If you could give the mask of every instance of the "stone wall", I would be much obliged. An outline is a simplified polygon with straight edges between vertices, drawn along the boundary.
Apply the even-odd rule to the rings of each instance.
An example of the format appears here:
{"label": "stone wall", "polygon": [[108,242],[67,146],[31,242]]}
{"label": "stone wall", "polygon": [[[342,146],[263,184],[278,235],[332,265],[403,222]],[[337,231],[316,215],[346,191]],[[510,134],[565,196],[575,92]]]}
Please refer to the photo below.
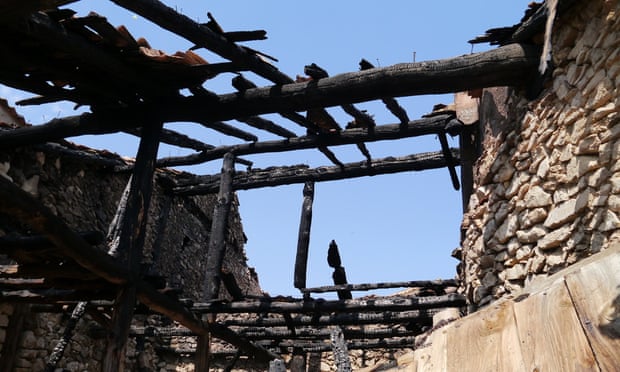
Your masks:
{"label": "stone wall", "polygon": [[[77,231],[97,230],[105,234],[116,211],[116,207],[129,177],[128,173],[115,172],[109,164],[121,161],[118,156],[103,152],[96,153],[91,150],[68,145],[74,156],[63,155],[56,151],[22,149],[0,153],[0,173],[34,196]],[[164,192],[163,179],[173,173],[161,171],[155,184],[146,239],[143,266],[148,273],[167,277],[167,287],[184,289],[180,297],[201,301],[208,239],[215,196],[185,197],[172,196]],[[42,370],[47,357],[61,335],[69,313],[38,313],[35,307],[26,306],[23,326],[17,354],[16,371]],[[105,341],[101,336],[101,326],[86,315],[80,322],[59,366],[70,371],[99,370]],[[255,272],[248,267],[244,248],[245,238],[235,200],[229,222],[229,232],[224,266],[234,274],[242,290],[249,295],[262,294]],[[154,350],[166,341],[155,338],[146,339],[138,345],[135,338],[130,338],[127,356],[127,369],[142,366],[146,370],[176,370],[176,363],[160,358]],[[7,328],[14,314],[15,304],[0,303],[0,348],[4,344]],[[29,233],[27,226],[21,226],[5,216],[0,216],[0,236],[13,232],[24,234]],[[155,316],[135,316],[135,326],[165,325],[165,318]],[[0,256],[3,264],[10,263],[9,259]],[[103,244],[97,248],[107,250]],[[223,290],[222,297],[228,294]]]}
{"label": "stone wall", "polygon": [[556,20],[552,36],[554,70],[538,98],[529,101],[519,92],[501,88],[485,90],[481,104],[481,124],[484,132],[483,153],[476,164],[474,191],[463,220],[462,262],[460,276],[464,283],[464,290],[471,304],[481,306],[518,289],[535,278],[553,273],[620,240],[620,114],[620,97],[617,87],[620,83],[620,5],[617,1],[594,0],[579,2]]}

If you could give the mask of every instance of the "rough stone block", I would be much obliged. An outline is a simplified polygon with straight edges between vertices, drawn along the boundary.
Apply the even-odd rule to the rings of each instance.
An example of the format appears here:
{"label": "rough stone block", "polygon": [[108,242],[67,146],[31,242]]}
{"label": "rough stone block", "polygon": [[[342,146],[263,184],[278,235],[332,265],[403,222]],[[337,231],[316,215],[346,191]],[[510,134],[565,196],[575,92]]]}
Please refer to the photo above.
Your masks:
{"label": "rough stone block", "polygon": [[548,250],[559,247],[562,243],[568,239],[571,234],[571,226],[564,226],[564,227],[554,230],[549,233],[542,238],[538,242],[537,247],[544,251],[544,250]]}
{"label": "rough stone block", "polygon": [[548,228],[555,228],[573,220],[586,208],[589,198],[589,192],[585,191],[578,195],[577,198],[569,200],[552,209],[549,213],[543,225]]}
{"label": "rough stone block", "polygon": [[519,242],[524,243],[535,243],[546,235],[548,230],[543,227],[539,225],[532,228],[528,230],[522,231],[517,231],[516,235]]}
{"label": "rough stone block", "polygon": [[525,207],[530,208],[534,208],[543,207],[551,205],[552,201],[551,195],[546,192],[539,186],[534,186],[529,189],[525,196]]}

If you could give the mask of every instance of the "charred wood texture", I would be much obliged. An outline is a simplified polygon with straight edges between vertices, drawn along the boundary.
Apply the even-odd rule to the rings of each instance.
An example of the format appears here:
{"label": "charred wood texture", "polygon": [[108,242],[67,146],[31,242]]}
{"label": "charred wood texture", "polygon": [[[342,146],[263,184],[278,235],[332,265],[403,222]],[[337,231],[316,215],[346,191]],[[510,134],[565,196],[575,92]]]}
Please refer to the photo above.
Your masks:
{"label": "charred wood texture", "polygon": [[458,176],[455,168],[456,162],[453,156],[447,140],[446,132],[439,132],[438,135],[442,150],[449,172],[453,187],[456,191],[460,189],[459,177]]}
{"label": "charred wood texture", "polygon": [[233,154],[229,153],[224,156],[221,174],[220,186],[216,205],[213,212],[212,225],[208,249],[205,284],[204,283],[205,293],[205,298],[209,300],[218,298],[220,289],[222,265],[226,248],[226,234],[228,223],[228,218],[233,196],[232,181],[234,173],[234,166],[235,158]]}
{"label": "charred wood texture", "polygon": [[294,284],[295,288],[306,288],[307,266],[312,218],[312,212],[314,196],[314,182],[305,182],[303,190],[303,198],[298,236],[297,250],[295,263],[294,276]]}
{"label": "charred wood texture", "polygon": [[[0,146],[15,146],[37,141],[42,142],[81,134],[108,133],[139,126],[140,120],[131,120],[143,118],[147,112],[165,122],[188,121],[202,122],[224,120],[270,113],[300,111],[318,107],[334,106],[396,96],[447,93],[494,86],[520,85],[531,75],[535,74],[540,54],[539,48],[529,45],[511,44],[490,51],[443,60],[403,64],[338,75],[313,82],[289,84],[292,80],[267,64],[260,63],[262,71],[288,85],[250,89],[242,95],[235,93],[212,97],[181,97],[170,100],[167,105],[143,104],[127,109],[110,110],[110,120],[102,120],[101,114],[54,120],[52,130],[45,125],[25,128],[0,133]],[[166,8],[163,4],[151,0],[129,1],[114,1],[139,10],[142,5]],[[201,34],[202,27],[192,22],[191,29]],[[235,46],[244,59],[247,55],[245,51]],[[175,19],[178,15],[168,8]],[[220,42],[225,41],[223,37],[217,36]],[[176,110],[167,110],[172,105]]]}
{"label": "charred wood texture", "polygon": [[283,318],[232,319],[221,321],[221,325],[230,326],[261,327],[276,327],[280,326],[284,327],[289,325],[298,326],[315,326],[338,325],[384,324],[390,324],[408,322],[412,322],[432,325],[432,316],[441,310],[438,309],[430,309],[426,310],[418,310],[393,312],[387,311],[379,313],[360,313],[344,314],[346,313],[318,316],[302,315],[292,316],[290,321],[287,321]]}
{"label": "charred wood texture", "polygon": [[334,355],[334,360],[337,368],[337,372],[351,372],[352,370],[348,352],[347,344],[342,330],[339,326],[334,326],[331,330],[330,338],[332,351]]}
{"label": "charred wood texture", "polygon": [[[345,269],[342,265],[340,256],[337,244],[333,239],[329,245],[327,259],[328,265],[334,269],[332,275],[333,283],[336,285],[346,285],[347,281]],[[338,290],[337,292],[339,300],[345,300],[352,299],[351,291],[347,290]]]}
{"label": "charred wood texture", "polygon": [[226,303],[219,302],[205,303],[194,303],[193,310],[200,313],[314,313],[345,312],[397,311],[418,310],[451,307],[460,307],[464,305],[464,297],[458,294],[448,294],[440,296],[416,297],[387,297],[368,299],[355,299],[326,301],[310,300],[280,301],[276,299],[267,298],[259,300],[251,300]]}
{"label": "charred wood texture", "polygon": [[[282,339],[325,339],[329,338],[331,334],[331,330],[327,328],[318,329],[310,327],[298,328],[293,333],[291,330],[278,327],[267,328],[252,327],[239,330],[240,335],[252,340],[261,339],[279,340]],[[416,331],[392,327],[386,328],[369,328],[361,329],[358,327],[345,327],[341,329],[347,339],[366,339],[379,338],[402,337],[417,335]]]}
{"label": "charred wood texture", "polygon": [[87,306],[87,302],[80,302],[74,308],[69,319],[68,320],[60,340],[57,343],[49,357],[45,368],[45,372],[51,372],[55,371],[57,365],[63,355],[67,345],[71,339],[76,326],[79,321],[86,311]]}
{"label": "charred wood texture", "polygon": [[[361,142],[371,142],[384,140],[399,139],[440,133],[449,125],[459,128],[459,122],[454,119],[454,115],[447,114],[434,116],[411,121],[405,128],[399,124],[391,124],[378,126],[372,131],[360,128],[345,130],[337,134],[316,136],[312,135],[298,137],[285,140],[266,141],[249,144],[242,144],[230,146],[223,146],[210,151],[184,157],[169,158],[158,160],[158,166],[192,165],[220,158],[227,152],[232,152],[237,156],[242,155],[289,151],[315,148],[319,146],[331,146],[353,144]],[[5,133],[0,133],[0,144],[2,136]],[[457,121],[453,125],[450,121]]]}
{"label": "charred wood texture", "polygon": [[[259,169],[248,172],[237,172],[233,180],[233,190],[245,190],[270,186],[274,186],[298,183],[328,181],[409,171],[418,171],[446,167],[446,161],[442,152],[419,154],[396,158],[387,158],[374,160],[369,166],[366,162],[350,163],[345,164],[342,168],[338,166],[330,166],[314,168],[309,168],[305,166],[297,166]],[[219,175],[214,176],[202,177],[203,183],[196,185],[179,186],[173,189],[176,194],[183,195],[196,195],[213,193],[217,191],[219,182]],[[458,153],[453,149],[453,159],[459,159]]]}
{"label": "charred wood texture", "polygon": [[[404,108],[402,108],[394,98],[388,97],[380,98],[390,112],[399,119],[402,125],[406,125],[409,121],[409,118]],[[359,64],[360,66],[360,70],[366,70],[371,69],[376,67],[366,60],[362,59]]]}
{"label": "charred wood texture", "polygon": [[[155,165],[161,131],[163,127],[163,122],[152,122],[147,126],[143,126],[141,132],[141,139],[136,159],[134,170],[129,182],[129,191],[124,194],[119,206],[121,218],[116,219],[119,225],[118,236],[114,238],[118,244],[116,252],[131,273],[136,277],[140,277],[140,265],[142,261],[143,249],[154,179]],[[137,289],[134,283],[127,283],[119,290],[112,317],[112,327],[101,369],[107,372],[123,370],[125,355],[126,342],[137,298]]]}
{"label": "charred wood texture", "polygon": [[395,288],[410,287],[440,289],[440,290],[447,287],[454,287],[458,286],[457,280],[450,279],[445,280],[414,281],[396,282],[375,283],[361,284],[351,284],[331,286],[327,286],[301,289],[302,293],[318,293],[331,292],[340,290],[361,291],[365,291],[377,289]]}

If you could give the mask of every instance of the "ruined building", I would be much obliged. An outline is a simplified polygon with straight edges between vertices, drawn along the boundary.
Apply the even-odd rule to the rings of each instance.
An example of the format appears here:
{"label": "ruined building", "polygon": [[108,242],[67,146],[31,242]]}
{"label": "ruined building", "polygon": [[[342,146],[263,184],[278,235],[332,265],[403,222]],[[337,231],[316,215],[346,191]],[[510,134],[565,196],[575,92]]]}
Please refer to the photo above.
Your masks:
{"label": "ruined building", "polygon": [[[24,2],[10,1],[0,5],[2,63],[0,82],[38,95],[19,103],[29,105],[68,100],[91,108],[89,112],[30,127],[6,104],[1,108],[0,161],[0,369],[11,371],[48,370],[238,370],[405,369],[415,371],[542,370],[615,370],[620,363],[620,234],[619,134],[620,6],[617,1],[550,1],[531,5],[519,25],[491,30],[472,41],[496,44],[497,49],[444,60],[376,67],[362,60],[361,71],[332,76],[313,63],[297,81],[265,62],[263,54],[237,43],[264,38],[264,31],[228,32],[210,15],[209,23],[199,24],[155,0],[114,0],[118,4],[228,61],[209,65],[193,50],[167,55],[96,14],[78,18],[61,0]],[[334,287],[307,288],[306,271],[315,182],[445,167],[454,186],[462,190],[464,211],[461,246],[453,252],[459,263],[456,280],[348,284],[335,242],[327,259],[334,272]],[[246,264],[243,233],[234,190],[304,183],[294,282],[302,298],[271,297],[261,291],[256,274]],[[119,131],[141,137],[134,160],[68,143],[66,137]],[[438,136],[440,146],[436,152],[377,159],[368,150],[365,143],[427,135]],[[255,169],[246,157],[259,153],[296,151],[304,149],[320,150],[334,165],[316,168],[300,165]],[[455,102],[413,121],[397,100],[400,96],[455,92]],[[203,125],[244,141],[238,145],[212,146],[162,126],[178,120]],[[353,104],[381,99],[398,123],[382,124]],[[220,159],[221,174],[195,175],[174,170],[175,166],[196,164]],[[236,93],[219,95],[209,91],[209,78],[231,72]],[[364,161],[343,164],[328,147],[355,143]],[[352,298],[352,290],[413,287],[389,297]],[[188,156],[156,158],[159,142],[196,150]],[[353,119],[344,130],[324,108],[340,105]],[[241,73],[248,70],[273,82],[274,86],[258,87]],[[247,132],[223,121],[236,119],[251,125],[259,134]],[[319,300],[315,293],[337,292],[339,300]],[[459,149],[448,148],[448,136],[459,136]],[[287,126],[262,118],[276,112]],[[282,140],[263,140],[265,132],[279,135]]]}

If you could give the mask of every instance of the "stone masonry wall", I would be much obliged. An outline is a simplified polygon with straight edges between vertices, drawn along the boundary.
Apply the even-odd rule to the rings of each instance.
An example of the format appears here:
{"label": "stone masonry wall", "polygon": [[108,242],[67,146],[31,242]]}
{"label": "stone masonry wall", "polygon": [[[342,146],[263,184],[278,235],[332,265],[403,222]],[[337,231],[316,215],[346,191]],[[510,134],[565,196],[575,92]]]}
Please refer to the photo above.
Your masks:
{"label": "stone masonry wall", "polygon": [[[116,211],[116,206],[129,177],[128,173],[117,173],[103,162],[83,160],[51,152],[21,149],[0,153],[0,176],[8,177],[23,189],[28,191],[77,231],[97,230],[105,234]],[[183,288],[181,297],[201,301],[208,239],[215,196],[179,197],[166,194],[160,181],[156,180],[146,240],[144,266],[149,273],[162,275],[167,278],[167,287]],[[61,335],[69,313],[38,313],[26,305],[24,322],[14,371],[29,371],[42,370],[47,357]],[[98,371],[106,341],[101,336],[101,326],[86,315],[80,322],[59,366],[70,371]],[[247,265],[244,247],[245,239],[235,201],[230,218],[225,265],[235,276],[242,290],[251,295],[261,294],[256,275]],[[139,345],[130,337],[127,355],[127,370],[140,367],[142,371],[155,370],[176,370],[175,361],[161,359],[155,352],[156,346],[166,346],[157,338],[146,339]],[[14,314],[15,305],[0,301],[0,354],[6,335],[6,330]],[[13,232],[28,234],[27,226],[21,226],[5,216],[0,216],[0,236]],[[155,316],[136,316],[135,326],[155,326],[165,324],[163,317]],[[118,160],[117,155],[98,153],[99,158]],[[0,256],[1,264],[11,263],[6,257]],[[93,336],[93,330],[99,330],[99,336]],[[94,154],[91,150],[80,148],[87,153]],[[106,250],[105,243],[97,248]]]}
{"label": "stone masonry wall", "polygon": [[484,133],[484,152],[476,164],[474,192],[463,220],[462,263],[461,278],[464,282],[464,290],[471,304],[481,306],[522,287],[534,278],[547,275],[620,241],[620,96],[617,88],[620,84],[620,2],[613,0],[580,1],[555,21],[552,39],[554,69],[548,83],[536,100],[528,101],[510,89],[486,89],[481,102],[481,121]]}

